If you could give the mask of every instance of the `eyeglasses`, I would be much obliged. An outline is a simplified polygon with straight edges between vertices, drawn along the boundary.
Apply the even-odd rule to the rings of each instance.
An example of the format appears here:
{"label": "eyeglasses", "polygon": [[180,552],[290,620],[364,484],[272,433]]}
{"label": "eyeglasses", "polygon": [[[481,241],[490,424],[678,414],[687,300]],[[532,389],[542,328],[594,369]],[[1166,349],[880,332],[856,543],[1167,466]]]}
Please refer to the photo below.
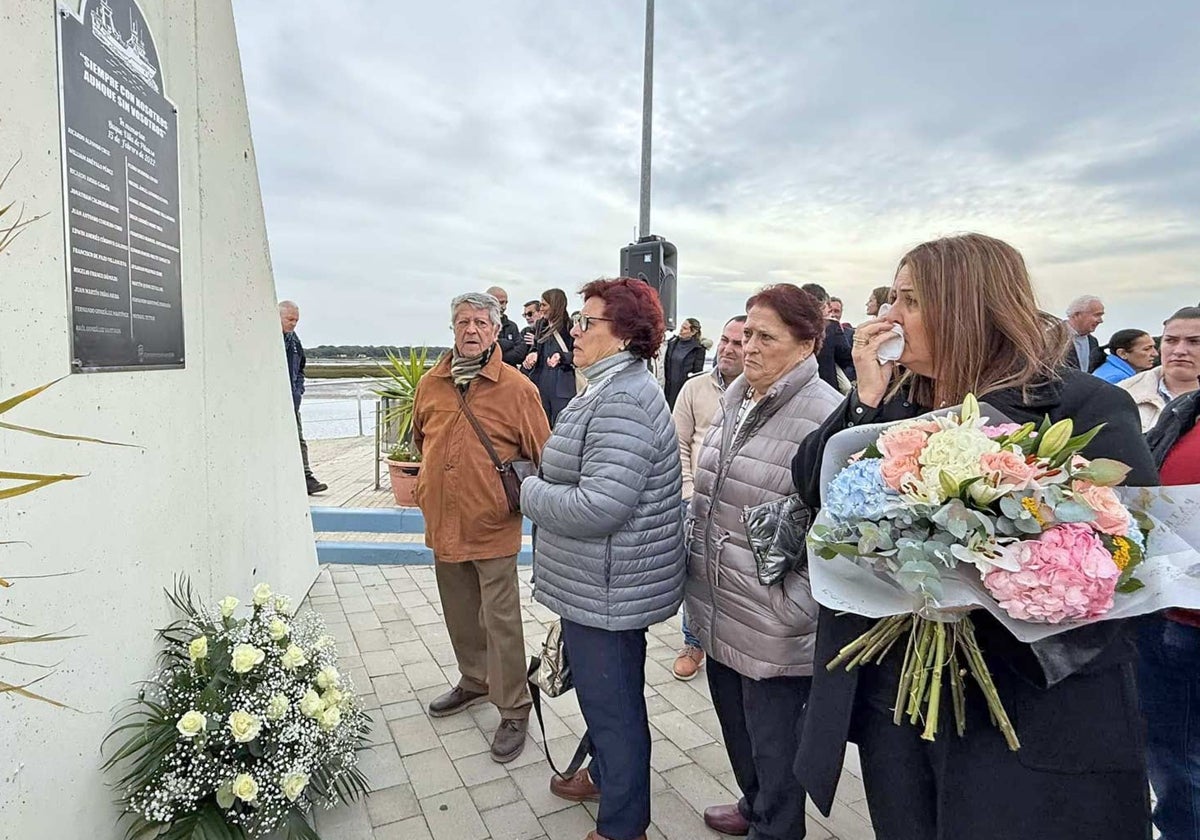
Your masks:
{"label": "eyeglasses", "polygon": [[524,310],[524,317],[527,319],[532,319],[536,317],[538,313],[537,310]]}
{"label": "eyeglasses", "polygon": [[572,323],[579,328],[581,332],[586,332],[592,322],[602,321],[611,323],[613,319],[580,314],[572,317]]}

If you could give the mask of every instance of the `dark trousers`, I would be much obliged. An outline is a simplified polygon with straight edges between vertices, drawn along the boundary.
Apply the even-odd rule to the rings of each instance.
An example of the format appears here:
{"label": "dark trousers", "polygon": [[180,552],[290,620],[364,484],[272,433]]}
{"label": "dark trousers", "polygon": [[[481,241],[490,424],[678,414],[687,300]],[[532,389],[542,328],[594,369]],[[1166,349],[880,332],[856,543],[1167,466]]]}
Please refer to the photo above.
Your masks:
{"label": "dark trousers", "polygon": [[1138,685],[1141,707],[1147,726],[1147,758],[1150,781],[1157,798],[1153,819],[1164,840],[1194,840],[1200,837],[1200,629],[1156,615],[1145,617],[1139,629]]}
{"label": "dark trousers", "polygon": [[610,840],[634,840],[645,833],[650,823],[650,760],[651,744],[644,693],[644,675],[646,651],[645,630],[611,631],[593,628],[562,619],[561,624],[565,648],[580,706],[591,738],[592,752],[589,770],[591,778],[601,791],[596,827],[597,833]]}
{"label": "dark trousers", "polygon": [[300,409],[296,407],[295,412],[296,422],[304,472],[306,477],[312,477],[313,474],[309,464],[309,460],[308,447],[303,433]]}
{"label": "dark trousers", "polygon": [[543,407],[548,419],[549,425],[553,428],[557,419],[558,415],[566,406],[572,398],[548,397],[543,394],[542,399]]}
{"label": "dark trousers", "polygon": [[805,793],[793,772],[798,746],[798,732],[812,682],[812,677],[780,677],[756,680],[744,676],[708,656],[707,675],[714,707],[719,719],[731,765],[744,797],[738,808],[751,824],[750,833],[751,840],[796,840],[805,836]]}

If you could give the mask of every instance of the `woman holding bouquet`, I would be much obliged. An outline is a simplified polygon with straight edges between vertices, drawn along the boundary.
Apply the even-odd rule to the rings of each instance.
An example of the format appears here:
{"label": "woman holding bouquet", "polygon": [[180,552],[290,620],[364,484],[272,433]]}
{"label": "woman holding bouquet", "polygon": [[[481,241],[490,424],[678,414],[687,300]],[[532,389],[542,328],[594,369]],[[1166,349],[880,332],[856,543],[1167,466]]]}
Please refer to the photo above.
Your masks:
{"label": "woman holding bouquet", "polygon": [[[983,695],[974,684],[967,688],[966,733],[960,737],[946,715],[933,741],[922,740],[920,728],[892,723],[901,670],[899,656],[853,670],[824,668],[843,647],[872,627],[871,619],[820,609],[813,684],[796,767],[801,782],[823,813],[831,808],[848,738],[859,745],[869,808],[878,840],[999,840],[1005,838],[1128,840],[1150,836],[1144,747],[1134,681],[1134,651],[1127,623],[1115,619],[1068,631],[1031,644],[1020,642],[982,610],[972,614],[980,647],[1021,742],[1020,750],[1010,751],[1001,732],[992,725]],[[976,233],[924,243],[903,256],[894,280],[895,304],[886,316],[858,327],[853,346],[858,386],[826,423],[802,443],[792,465],[795,486],[813,507],[820,505],[819,475],[826,441],[845,427],[911,418],[933,409],[958,405],[971,392],[1016,423],[1073,420],[1076,430],[1105,426],[1081,454],[1118,460],[1131,467],[1127,485],[1156,485],[1157,473],[1141,434],[1137,408],[1123,391],[1092,376],[1062,368],[1066,334],[1039,310],[1021,254],[1004,242]],[[880,361],[880,348],[903,329],[904,347],[898,361]]]}
{"label": "woman holding bouquet", "polygon": [[744,330],[744,374],[727,387],[699,454],[690,513],[689,568],[686,603],[689,626],[706,650],[709,687],[735,777],[744,797],[735,805],[715,805],[703,815],[710,828],[730,834],[751,834],[764,840],[792,840],[805,836],[805,799],[793,776],[798,734],[795,722],[801,718],[812,679],[817,607],[811,596],[805,569],[791,571],[767,586],[760,581],[741,512],[793,494],[789,465],[796,441],[817,428],[841,402],[840,394],[820,378],[816,358],[827,324],[816,299],[791,283],[765,287],[748,301]]}

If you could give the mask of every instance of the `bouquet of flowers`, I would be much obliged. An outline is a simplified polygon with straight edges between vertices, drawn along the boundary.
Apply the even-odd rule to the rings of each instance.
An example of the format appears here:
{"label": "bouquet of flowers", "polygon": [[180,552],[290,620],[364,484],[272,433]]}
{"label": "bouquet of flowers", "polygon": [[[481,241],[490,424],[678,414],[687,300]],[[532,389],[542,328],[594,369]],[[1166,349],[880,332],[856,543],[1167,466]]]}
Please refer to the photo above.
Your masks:
{"label": "bouquet of flowers", "polygon": [[158,633],[164,643],[159,672],[147,683],[107,739],[124,739],[103,766],[123,773],[116,782],[129,824],[126,838],[259,838],[275,832],[289,840],[320,840],[305,818],[315,804],[329,808],[367,793],[367,782],[357,767],[357,750],[364,748],[370,723],[347,676],[336,670],[335,639],[325,634],[324,621],[315,613],[292,617],[289,598],[273,594],[265,582],[255,586],[249,615],[237,617],[238,599],[227,595],[214,610],[196,605],[188,582],[180,581],[168,596],[185,617]]}
{"label": "bouquet of flowers", "polygon": [[883,616],[872,629],[841,650],[827,668],[878,662],[902,642],[904,651],[894,721],[924,722],[923,739],[935,739],[944,681],[948,679],[958,735],[965,731],[965,674],[976,680],[1011,750],[1019,749],[1019,740],[994,686],[967,611],[981,605],[1013,623],[1051,625],[1061,629],[1109,615],[1117,597],[1143,588],[1135,573],[1144,560],[1151,519],[1131,512],[1114,489],[1128,475],[1128,466],[1108,459],[1087,460],[1079,455],[1102,427],[1075,436],[1072,422],[988,425],[974,396],[968,396],[960,410],[889,425],[866,449],[854,453],[827,486],[822,511],[809,533],[810,552],[828,561],[847,557],[859,570],[891,582],[908,596],[906,612],[886,615],[887,608],[873,612]]}

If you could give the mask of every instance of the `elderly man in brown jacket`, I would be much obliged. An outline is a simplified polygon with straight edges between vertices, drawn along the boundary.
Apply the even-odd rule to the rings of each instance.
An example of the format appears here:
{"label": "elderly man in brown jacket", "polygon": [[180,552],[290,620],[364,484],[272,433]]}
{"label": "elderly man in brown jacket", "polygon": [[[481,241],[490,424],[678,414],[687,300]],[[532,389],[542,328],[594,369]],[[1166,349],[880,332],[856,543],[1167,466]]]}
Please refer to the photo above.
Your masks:
{"label": "elderly man in brown jacket", "polygon": [[499,472],[464,411],[460,393],[501,460],[538,460],[550,430],[536,386],[504,361],[496,340],[502,323],[499,302],[489,294],[470,293],[455,298],[451,306],[455,345],[420,381],[414,399],[413,434],[423,460],[415,494],[425,519],[426,543],[433,551],[440,599],[461,677],[457,686],[429,703],[431,716],[451,716],[487,698],[497,706],[502,717],[491,746],[492,758],[501,763],[517,758],[524,746],[531,702],[526,685],[526,668],[517,574],[517,556],[521,547],[521,515],[509,511]]}

